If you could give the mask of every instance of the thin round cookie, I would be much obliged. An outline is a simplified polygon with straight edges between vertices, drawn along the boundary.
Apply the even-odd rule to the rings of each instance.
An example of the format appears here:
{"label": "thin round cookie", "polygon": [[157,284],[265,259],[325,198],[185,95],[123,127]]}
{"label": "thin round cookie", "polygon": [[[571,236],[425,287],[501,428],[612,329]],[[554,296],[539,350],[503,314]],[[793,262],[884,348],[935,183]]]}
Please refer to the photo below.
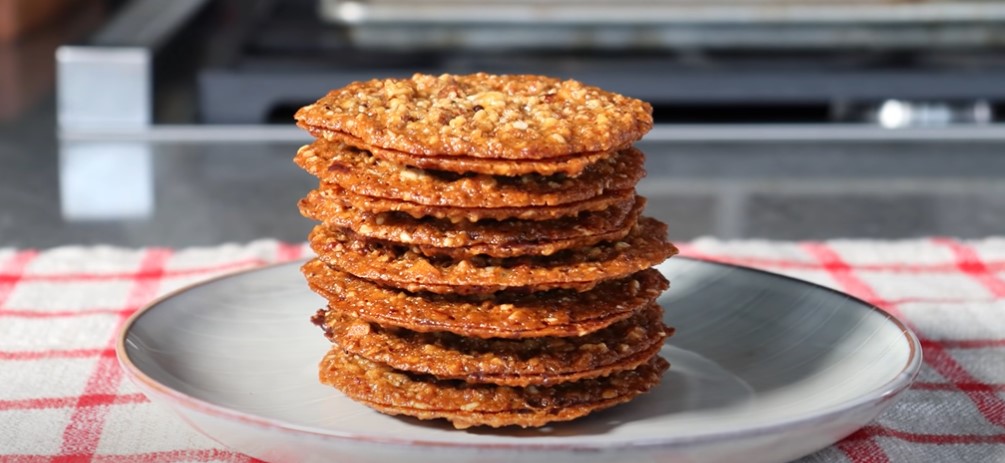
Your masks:
{"label": "thin round cookie", "polygon": [[[329,301],[327,310],[348,314],[369,322],[421,332],[445,331],[468,337],[513,339],[549,336],[582,336],[607,327],[640,311],[659,296],[670,284],[656,269],[647,269],[625,278],[603,282],[590,291],[580,292],[566,290],[532,293],[499,292],[487,297],[409,293],[379,285],[331,268],[316,258],[301,267],[311,289]],[[312,319],[317,323],[322,322],[324,314],[317,315]]]}
{"label": "thin round cookie", "polygon": [[570,177],[577,177],[589,166],[601,159],[611,156],[615,152],[625,147],[619,147],[607,152],[599,152],[576,154],[540,160],[508,160],[486,159],[460,155],[450,156],[421,156],[368,145],[361,140],[348,134],[315,127],[306,127],[307,131],[314,137],[348,144],[371,152],[374,156],[396,164],[426,169],[463,173],[474,173],[490,175],[515,176],[530,174],[550,175],[564,174]]}
{"label": "thin round cookie", "polygon": [[609,151],[636,141],[652,128],[652,107],[647,103],[577,82],[532,75],[492,75],[480,73],[468,75],[446,75],[436,76],[417,74],[408,79],[379,79],[353,83],[330,92],[315,103],[301,108],[295,115],[298,125],[307,129],[343,132],[362,140],[365,144],[422,156],[464,156],[478,158],[527,160],[545,159],[583,153]]}
{"label": "thin round cookie", "polygon": [[551,256],[522,256],[500,259],[480,256],[472,259],[458,260],[428,257],[414,252],[408,247],[390,242],[362,239],[346,229],[333,229],[320,225],[314,228],[309,237],[311,247],[326,264],[359,277],[412,291],[426,290],[438,293],[446,289],[458,292],[474,291],[481,293],[521,287],[534,289],[575,288],[586,291],[600,281],[624,277],[662,262],[679,251],[666,239],[666,225],[654,219],[643,217],[624,240],[585,248],[564,250]]}
{"label": "thin round cookie", "polygon": [[329,225],[348,229],[365,238],[399,242],[417,247],[421,253],[428,255],[449,255],[456,258],[465,258],[483,254],[494,257],[509,257],[528,254],[549,255],[565,249],[590,246],[605,241],[620,240],[629,233],[641,214],[646,201],[641,197],[636,197],[633,203],[617,204],[603,211],[585,212],[576,217],[568,217],[547,221],[524,221],[520,220],[460,222],[438,219],[417,219],[402,213],[373,213],[355,210],[336,201],[326,200],[318,190],[313,190],[298,203],[302,215]]}
{"label": "thin round cookie", "polygon": [[573,178],[562,175],[545,176],[533,174],[516,177],[509,177],[424,170],[387,162],[350,145],[320,140],[301,147],[294,159],[295,163],[324,182],[336,184],[358,195],[401,200],[423,205],[480,208],[552,206],[585,200],[600,195],[606,190],[632,189],[645,174],[643,153],[635,148],[621,150],[591,166],[578,177]]}
{"label": "thin round cookie", "polygon": [[353,400],[390,415],[406,415],[425,420],[446,418],[458,429],[480,426],[500,427],[507,426],[536,427],[552,422],[572,420],[628,401],[652,389],[670,365],[658,355],[633,370],[622,371],[606,377],[559,384],[554,386],[509,387],[486,384],[472,384],[454,380],[438,380],[427,375],[408,374],[345,352],[334,346],[319,364],[319,378],[322,383],[334,387]]}
{"label": "thin round cookie", "polygon": [[635,189],[612,190],[586,200],[561,205],[526,208],[522,207],[473,208],[446,206],[432,206],[397,200],[358,195],[351,193],[334,184],[323,183],[320,188],[322,196],[331,199],[356,210],[376,213],[391,212],[401,212],[420,219],[426,217],[449,220],[453,222],[489,220],[500,220],[515,219],[533,221],[542,221],[574,216],[584,212],[601,211],[618,204],[624,204],[633,201],[635,197]]}
{"label": "thin round cookie", "polygon": [[430,217],[416,218],[401,212],[376,212],[355,209],[340,200],[336,190],[321,189],[312,191],[298,203],[303,216],[325,223],[352,230],[360,235],[368,238],[444,247],[458,247],[484,244],[499,245],[567,240],[620,230],[626,225],[634,225],[635,215],[647,203],[644,197],[636,196],[626,201],[615,203],[603,210],[583,212],[579,215],[544,221],[506,220],[487,220],[475,222],[464,221],[458,222]]}
{"label": "thin round cookie", "polygon": [[620,371],[633,369],[645,362],[660,350],[665,339],[673,331],[663,325],[661,307],[653,303],[641,312],[601,330],[582,336],[526,338],[518,339],[481,339],[464,337],[445,332],[423,333],[392,327],[385,327],[349,316],[337,311],[328,311],[322,324],[327,338],[347,352],[402,371],[431,375],[439,379],[451,379],[508,386],[550,385],[604,376]]}

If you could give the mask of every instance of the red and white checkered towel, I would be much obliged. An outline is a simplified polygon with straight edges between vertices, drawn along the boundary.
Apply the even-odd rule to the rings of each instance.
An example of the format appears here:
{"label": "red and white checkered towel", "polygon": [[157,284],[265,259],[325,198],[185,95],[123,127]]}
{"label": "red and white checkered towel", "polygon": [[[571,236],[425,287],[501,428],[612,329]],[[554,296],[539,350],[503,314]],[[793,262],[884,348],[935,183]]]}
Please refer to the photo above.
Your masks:
{"label": "red and white checkered towel", "polygon": [[[253,459],[223,448],[187,427],[169,411],[148,402],[121,374],[113,351],[115,333],[130,314],[157,295],[220,273],[301,257],[305,247],[260,240],[250,244],[179,250],[155,248],[132,250],[104,247],[66,247],[45,251],[0,249],[0,462],[247,462]],[[968,242],[942,238],[891,242],[841,241],[808,243],[700,240],[681,246],[683,254],[763,268],[847,291],[889,311],[911,324],[923,341],[925,365],[915,385],[875,422],[840,443],[804,459],[813,462],[1005,462],[1005,237]]]}

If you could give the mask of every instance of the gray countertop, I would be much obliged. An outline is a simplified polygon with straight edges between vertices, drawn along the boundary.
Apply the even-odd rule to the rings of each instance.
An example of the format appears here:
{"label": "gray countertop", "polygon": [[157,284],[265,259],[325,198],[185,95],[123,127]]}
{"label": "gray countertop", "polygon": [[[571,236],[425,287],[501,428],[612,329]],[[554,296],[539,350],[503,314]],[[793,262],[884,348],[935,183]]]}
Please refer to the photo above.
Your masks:
{"label": "gray countertop", "polygon": [[[0,247],[48,247],[71,244],[192,246],[275,238],[294,242],[303,240],[312,224],[297,213],[296,201],[314,186],[316,181],[295,167],[290,159],[307,137],[288,128],[262,127],[231,131],[202,127],[172,131],[170,127],[151,136],[56,137],[52,58],[56,46],[86,35],[100,23],[100,14],[74,27],[56,27],[21,44],[0,49],[0,62],[11,64],[0,75],[6,100],[0,100]],[[921,137],[889,135],[893,132],[834,125],[806,131],[806,126],[772,127],[752,125],[723,130],[718,126],[657,128],[641,146],[647,154],[649,175],[638,188],[650,199],[648,213],[668,222],[673,239],[686,240],[705,235],[728,238],[808,239],[845,238],[896,238],[942,235],[970,238],[1005,233],[1005,124],[981,135],[980,130],[920,131]]]}
{"label": "gray countertop", "polygon": [[[706,141],[643,142],[649,175],[638,187],[649,199],[648,213],[669,223],[673,239],[686,240],[705,235],[724,238],[811,239],[842,238],[898,238],[937,235],[976,237],[1005,233],[1005,142],[937,141]],[[304,239],[312,223],[298,215],[295,202],[317,182],[292,164],[291,158],[303,140],[284,138],[186,140],[182,137],[163,137],[159,140],[129,139],[56,140],[50,102],[0,126],[0,246],[41,247],[76,244],[191,246],[274,238],[296,242]]]}

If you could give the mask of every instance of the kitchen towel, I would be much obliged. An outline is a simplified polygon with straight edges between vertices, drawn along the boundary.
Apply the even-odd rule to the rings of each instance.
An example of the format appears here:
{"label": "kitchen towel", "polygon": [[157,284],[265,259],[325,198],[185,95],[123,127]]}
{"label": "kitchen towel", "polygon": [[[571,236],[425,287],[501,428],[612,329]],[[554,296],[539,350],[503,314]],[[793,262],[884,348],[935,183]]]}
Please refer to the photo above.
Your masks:
{"label": "kitchen towel", "polygon": [[[154,297],[200,280],[231,271],[300,258],[308,252],[306,247],[265,240],[248,244],[174,250],[161,248],[63,247],[45,251],[0,249],[0,462],[246,462],[255,460],[224,448],[191,429],[169,411],[149,402],[121,373],[114,352],[114,337],[127,317]],[[800,460],[806,462],[1005,462],[1005,237],[963,242],[949,237],[900,241],[863,241],[795,242],[698,240],[681,245],[683,255],[751,266],[797,277],[848,292],[893,313],[914,328],[922,341],[925,363],[915,385],[878,419],[838,444]]]}

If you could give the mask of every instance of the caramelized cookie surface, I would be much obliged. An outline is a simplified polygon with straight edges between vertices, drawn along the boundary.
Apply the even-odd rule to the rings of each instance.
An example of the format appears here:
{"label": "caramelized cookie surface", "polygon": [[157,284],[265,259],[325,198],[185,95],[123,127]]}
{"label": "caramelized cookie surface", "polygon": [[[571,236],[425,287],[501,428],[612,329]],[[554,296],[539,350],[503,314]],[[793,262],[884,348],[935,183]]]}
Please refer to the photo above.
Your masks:
{"label": "caramelized cookie surface", "polygon": [[311,247],[326,264],[361,278],[412,291],[475,293],[494,292],[510,288],[525,288],[532,290],[567,288],[587,290],[606,280],[624,277],[657,264],[677,253],[677,249],[666,239],[666,225],[654,219],[643,217],[624,240],[583,248],[565,250],[549,256],[523,256],[507,258],[479,257],[461,260],[426,256],[415,252],[407,246],[389,242],[361,239],[349,230],[316,226],[309,238]]}
{"label": "caramelized cookie surface", "polygon": [[670,285],[657,270],[649,269],[622,279],[605,282],[586,292],[559,290],[535,293],[517,292],[499,292],[487,297],[472,297],[426,293],[411,293],[379,285],[333,269],[314,258],[301,268],[311,288],[329,301],[329,310],[340,312],[369,322],[421,332],[448,332],[476,338],[499,338],[516,339],[549,336],[581,336],[603,329],[640,311],[654,301]]}
{"label": "caramelized cookie surface", "polygon": [[436,76],[417,74],[407,79],[377,79],[355,83],[332,91],[315,103],[302,108],[294,115],[299,125],[310,130],[328,130],[346,133],[361,140],[366,144],[422,156],[464,156],[478,158],[527,160],[544,159],[583,153],[609,151],[636,141],[652,128],[652,107],[647,103],[574,81],[531,75],[492,75],[479,73],[467,75],[446,75]]}
{"label": "caramelized cookie surface", "polygon": [[419,332],[374,324],[331,309],[326,313],[322,325],[328,338],[347,352],[403,371],[431,375],[439,379],[453,379],[476,383],[486,383],[509,386],[549,385],[604,376],[620,371],[633,369],[645,362],[659,351],[670,331],[662,322],[663,311],[657,304],[651,304],[642,311],[601,330],[582,336],[554,336],[518,339],[472,338],[445,332]]}
{"label": "caramelized cookie surface", "polygon": [[463,173],[475,173],[491,175],[514,176],[529,174],[551,175],[564,174],[570,177],[577,177],[590,165],[611,155],[621,148],[616,148],[606,152],[579,153],[539,160],[489,159],[461,155],[441,156],[430,156],[416,155],[366,144],[361,140],[346,133],[311,127],[306,127],[310,133],[320,139],[345,143],[371,152],[374,156],[396,164],[426,169]]}
{"label": "caramelized cookie surface", "polygon": [[373,156],[369,152],[341,143],[318,141],[299,149],[294,161],[312,175],[358,195],[400,200],[424,205],[481,208],[553,206],[586,200],[601,195],[604,191],[631,189],[645,175],[643,154],[635,148],[624,149],[588,167],[579,177],[569,177],[562,174],[546,176],[535,174],[511,177],[476,174],[462,174],[413,168],[388,162]]}
{"label": "caramelized cookie surface", "polygon": [[424,205],[406,201],[360,195],[350,192],[335,184],[322,183],[320,190],[323,194],[344,205],[360,211],[368,211],[376,213],[393,212],[401,212],[418,219],[429,217],[457,222],[465,221],[474,222],[485,220],[502,220],[515,219],[533,221],[541,221],[578,216],[580,213],[602,211],[616,205],[627,204],[635,200],[635,189],[610,190],[586,200],[554,206],[481,208],[475,207]]}
{"label": "caramelized cookie surface", "polygon": [[645,199],[637,196],[632,202],[618,203],[603,211],[582,213],[578,216],[545,221],[506,220],[502,221],[486,220],[477,222],[444,220],[432,218],[418,219],[402,213],[375,213],[356,210],[338,201],[326,199],[323,190],[314,190],[299,202],[302,215],[332,226],[350,229],[358,235],[371,239],[400,242],[418,248],[421,253],[428,255],[448,255],[459,259],[483,254],[493,257],[508,257],[531,254],[550,255],[565,249],[589,246],[605,241],[616,241],[625,237],[635,225],[645,205]]}
{"label": "caramelized cookie surface", "polygon": [[542,426],[550,422],[567,421],[626,402],[648,391],[656,385],[669,365],[663,358],[655,356],[635,369],[618,372],[606,377],[559,384],[554,386],[511,387],[486,384],[474,384],[453,380],[438,380],[427,375],[417,375],[395,370],[388,366],[346,353],[336,346],[329,351],[320,364],[319,377],[322,383],[335,387],[350,398],[387,414],[412,416],[421,419],[447,419],[457,428],[476,426],[502,427],[507,426]]}

